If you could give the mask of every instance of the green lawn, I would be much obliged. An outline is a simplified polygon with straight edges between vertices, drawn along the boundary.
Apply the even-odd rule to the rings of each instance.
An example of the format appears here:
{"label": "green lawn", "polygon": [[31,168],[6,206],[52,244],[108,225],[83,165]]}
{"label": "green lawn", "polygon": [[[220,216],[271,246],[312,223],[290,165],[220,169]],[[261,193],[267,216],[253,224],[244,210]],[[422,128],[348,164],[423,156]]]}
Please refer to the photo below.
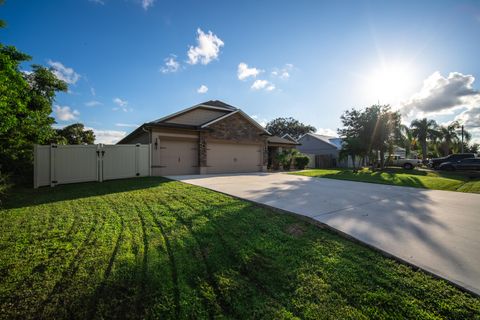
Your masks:
{"label": "green lawn", "polygon": [[353,173],[351,169],[317,169],[307,170],[291,173],[294,174],[315,177],[357,181],[384,184],[401,186],[405,186],[439,190],[458,191],[463,192],[480,193],[480,178],[470,178],[464,174],[425,170],[408,170],[396,168],[388,168],[381,171],[373,172],[367,169],[363,169],[357,173]]}
{"label": "green lawn", "polygon": [[282,214],[202,188],[158,178],[135,179],[61,186],[37,190],[15,189],[0,211],[0,319],[87,319],[120,318],[197,319],[205,318],[280,319],[383,319],[387,318],[436,319],[480,319],[480,299],[463,292],[447,283],[386,258],[372,250],[292,215]]}

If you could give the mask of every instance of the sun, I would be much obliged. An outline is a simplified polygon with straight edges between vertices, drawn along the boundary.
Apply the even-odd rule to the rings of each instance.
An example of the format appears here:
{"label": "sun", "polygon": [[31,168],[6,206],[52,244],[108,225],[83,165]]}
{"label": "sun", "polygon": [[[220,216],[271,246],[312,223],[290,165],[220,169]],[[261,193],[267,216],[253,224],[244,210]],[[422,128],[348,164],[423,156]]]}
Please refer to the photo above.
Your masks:
{"label": "sun", "polygon": [[410,67],[404,64],[394,64],[390,65],[385,65],[374,70],[366,80],[366,91],[368,98],[376,103],[387,104],[394,106],[407,97],[413,81],[413,73]]}

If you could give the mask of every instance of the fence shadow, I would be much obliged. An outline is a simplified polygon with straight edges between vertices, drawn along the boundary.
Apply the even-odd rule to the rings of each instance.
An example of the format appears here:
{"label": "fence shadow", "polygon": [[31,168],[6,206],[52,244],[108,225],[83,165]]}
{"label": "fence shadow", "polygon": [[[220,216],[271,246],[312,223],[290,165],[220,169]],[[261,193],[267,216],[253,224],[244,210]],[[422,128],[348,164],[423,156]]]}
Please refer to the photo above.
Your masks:
{"label": "fence shadow", "polygon": [[6,209],[19,208],[60,201],[77,199],[131,191],[158,187],[166,183],[172,182],[171,180],[161,177],[143,177],[139,178],[134,178],[113,180],[102,182],[91,182],[62,185],[51,187],[43,187],[35,189],[24,186],[17,186],[12,188],[0,204],[0,208]]}

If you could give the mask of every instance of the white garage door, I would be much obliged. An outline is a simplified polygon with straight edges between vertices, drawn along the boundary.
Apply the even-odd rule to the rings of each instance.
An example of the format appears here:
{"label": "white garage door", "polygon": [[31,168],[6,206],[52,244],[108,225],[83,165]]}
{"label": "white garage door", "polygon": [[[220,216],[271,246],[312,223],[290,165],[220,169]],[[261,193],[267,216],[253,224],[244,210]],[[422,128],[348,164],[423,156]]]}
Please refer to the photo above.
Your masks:
{"label": "white garage door", "polygon": [[231,173],[254,172],[261,171],[261,157],[262,149],[260,145],[225,144],[219,143],[209,143],[207,146],[207,173]]}
{"label": "white garage door", "polygon": [[198,174],[198,141],[168,140],[160,139],[158,148],[153,150],[154,154],[152,172],[155,175],[177,175]]}

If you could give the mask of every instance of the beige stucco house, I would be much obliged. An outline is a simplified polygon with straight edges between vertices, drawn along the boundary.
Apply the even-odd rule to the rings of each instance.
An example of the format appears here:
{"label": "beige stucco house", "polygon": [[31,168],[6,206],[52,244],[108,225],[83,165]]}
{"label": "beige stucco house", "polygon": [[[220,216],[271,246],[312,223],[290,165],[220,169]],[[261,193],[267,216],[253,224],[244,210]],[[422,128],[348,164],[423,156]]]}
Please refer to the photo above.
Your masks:
{"label": "beige stucco house", "polygon": [[[218,100],[212,100],[194,106],[151,122],[145,123],[121,140],[117,144],[132,144],[136,143],[151,144],[152,148],[151,157],[152,175],[214,174],[219,173],[254,172],[267,170],[270,134],[258,123],[241,110]],[[286,147],[294,147],[296,143],[286,139],[276,139],[270,148],[281,146]]]}

